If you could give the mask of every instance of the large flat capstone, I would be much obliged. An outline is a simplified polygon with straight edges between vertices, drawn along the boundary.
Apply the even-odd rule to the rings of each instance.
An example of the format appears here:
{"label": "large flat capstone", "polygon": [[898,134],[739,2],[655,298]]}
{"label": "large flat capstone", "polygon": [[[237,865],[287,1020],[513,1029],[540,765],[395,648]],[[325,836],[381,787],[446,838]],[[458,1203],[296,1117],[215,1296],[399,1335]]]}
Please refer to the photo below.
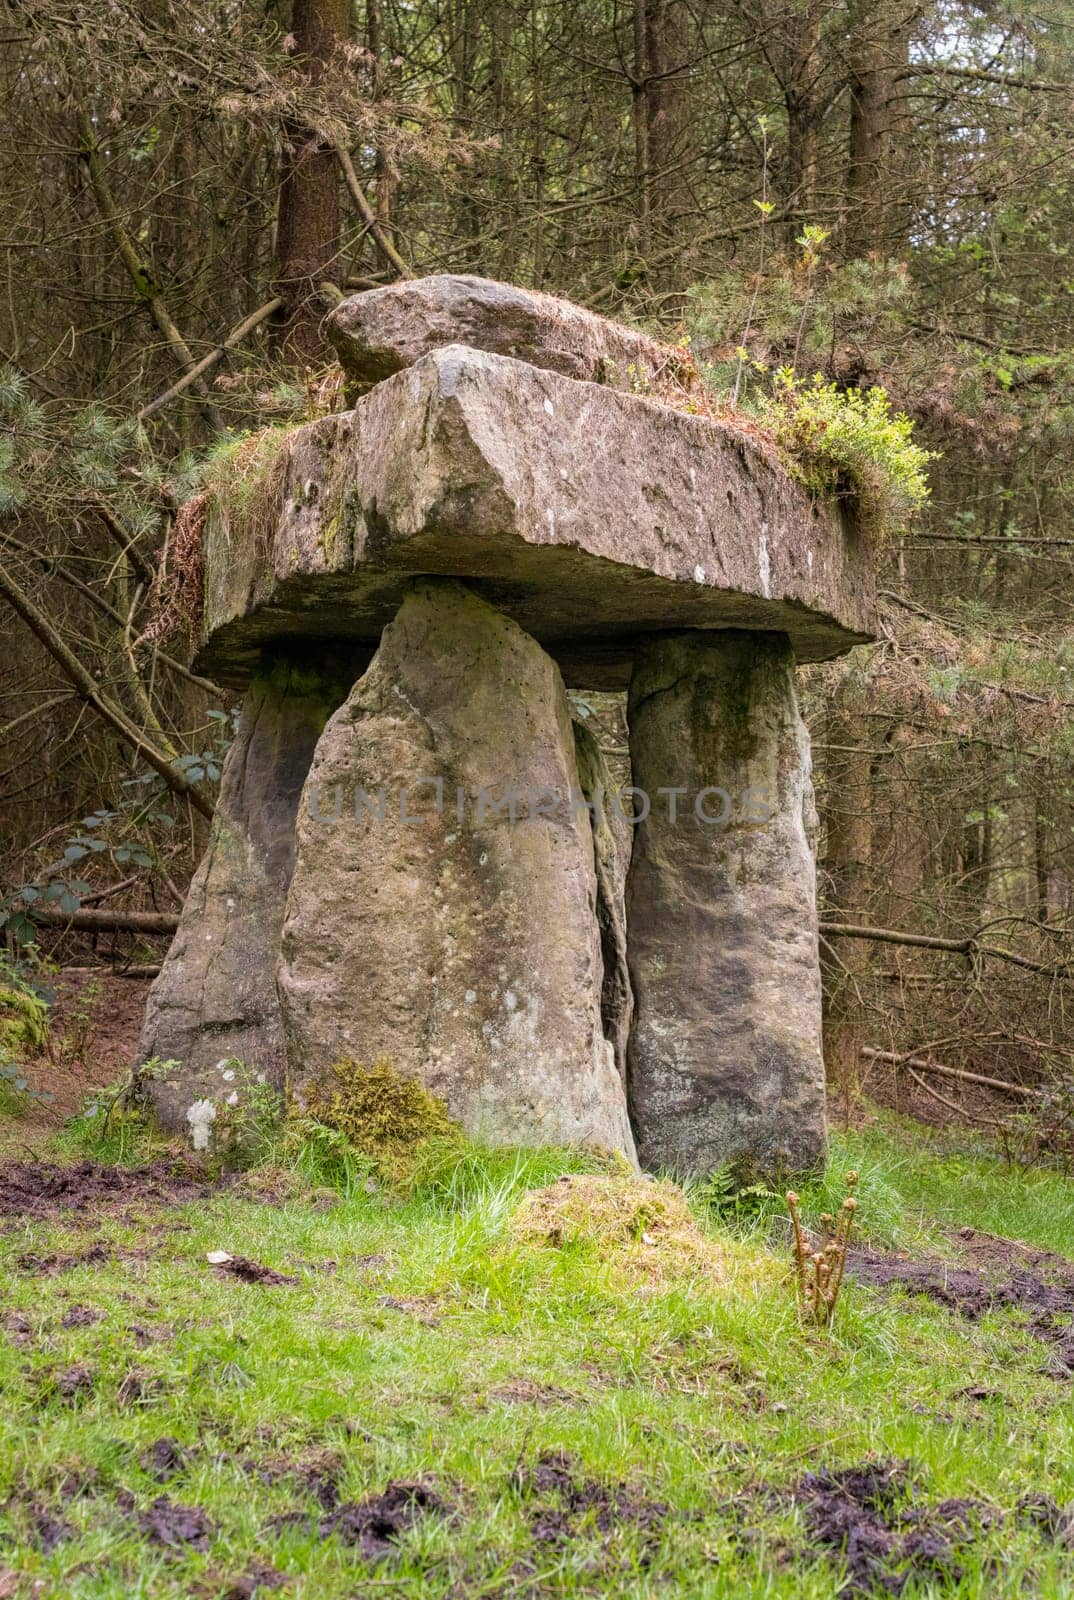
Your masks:
{"label": "large flat capstone", "polygon": [[553,661],[517,625],[458,584],[426,581],[411,589],[368,669],[328,723],[316,749],[298,813],[295,867],[288,897],[277,982],[284,1017],[291,1080],[300,1087],[344,1057],[366,1065],[387,1057],[396,1072],[424,1083],[469,1131],[501,1143],[592,1143],[634,1156],[623,1080],[601,1021],[602,966],[593,836],[580,785],[567,693]]}
{"label": "large flat capstone", "polygon": [[215,508],[207,534],[204,636],[198,667],[231,684],[248,682],[268,645],[296,637],[356,640],[372,651],[416,574],[457,576],[536,638],[555,659],[569,684],[625,687],[638,634],[678,629],[760,629],[786,633],[799,660],[828,659],[872,635],[875,591],[869,544],[839,504],[819,504],[754,442],[727,426],[504,356],[457,345],[435,350],[372,388],[351,411],[320,420],[287,436],[254,537],[248,505],[233,526],[224,503]]}

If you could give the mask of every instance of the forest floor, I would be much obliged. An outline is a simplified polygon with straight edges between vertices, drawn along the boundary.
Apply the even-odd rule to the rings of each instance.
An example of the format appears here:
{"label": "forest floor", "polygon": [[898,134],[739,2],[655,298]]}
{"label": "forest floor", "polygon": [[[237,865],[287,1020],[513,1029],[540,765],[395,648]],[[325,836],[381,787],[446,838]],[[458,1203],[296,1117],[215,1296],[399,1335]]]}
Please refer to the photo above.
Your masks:
{"label": "forest floor", "polygon": [[556,1154],[465,1152],[431,1165],[406,1197],[363,1180],[332,1190],[276,1165],[215,1182],[173,1155],[130,1148],[126,1164],[81,1163],[68,1133],[0,1167],[0,1596],[135,1597],[286,1595],[317,1597],[698,1596],[809,1600],[838,1595],[1069,1596],[1074,1581],[1074,1184],[1054,1172],[1013,1170],[937,1131],[889,1118],[837,1137],[827,1181],[802,1192],[807,1221],[841,1197],[843,1171],[857,1166],[862,1234],[831,1333],[799,1326],[785,1232],[774,1196],[694,1204],[704,1264],[683,1270],[664,1239],[525,1240],[511,1224],[525,1195],[572,1166]]}

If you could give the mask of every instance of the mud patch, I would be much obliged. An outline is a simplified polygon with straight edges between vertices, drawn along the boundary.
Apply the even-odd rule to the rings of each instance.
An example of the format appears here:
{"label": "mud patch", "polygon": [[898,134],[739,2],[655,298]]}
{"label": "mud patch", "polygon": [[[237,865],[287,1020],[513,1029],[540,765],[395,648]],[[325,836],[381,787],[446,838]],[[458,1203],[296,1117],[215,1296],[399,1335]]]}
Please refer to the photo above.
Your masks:
{"label": "mud patch", "polygon": [[33,1327],[31,1321],[23,1312],[7,1312],[0,1319],[0,1327],[7,1333],[14,1344],[21,1347],[31,1343],[33,1335]]}
{"label": "mud patch", "polygon": [[61,1325],[64,1329],[70,1329],[87,1326],[91,1326],[102,1320],[104,1313],[95,1307],[79,1304],[70,1308],[62,1318]]}
{"label": "mud patch", "polygon": [[57,1401],[70,1406],[87,1400],[93,1392],[97,1381],[97,1373],[90,1365],[80,1363],[64,1368],[39,1373],[36,1378],[39,1399],[44,1402]]}
{"label": "mud patch", "polygon": [[26,1513],[32,1541],[42,1552],[48,1554],[61,1544],[76,1537],[76,1531],[72,1525],[57,1515],[47,1505],[32,1503],[27,1508]]}
{"label": "mud patch", "polygon": [[282,1285],[296,1285],[299,1281],[297,1276],[284,1274],[251,1259],[241,1256],[235,1256],[226,1261],[214,1264],[214,1271],[218,1276],[233,1278],[243,1283],[267,1286]]}
{"label": "mud patch", "polygon": [[375,1563],[393,1552],[399,1538],[424,1517],[431,1515],[441,1518],[449,1516],[451,1508],[432,1488],[420,1482],[392,1482],[382,1493],[359,1502],[342,1503],[320,1522],[321,1538],[337,1537],[345,1544],[356,1547],[364,1560]]}
{"label": "mud patch", "polygon": [[233,1580],[223,1589],[221,1600],[251,1600],[259,1593],[279,1590],[287,1586],[290,1581],[286,1574],[266,1563],[256,1560],[248,1572]]}
{"label": "mud patch", "polygon": [[86,1265],[100,1265],[113,1260],[113,1250],[106,1241],[96,1240],[82,1252],[56,1252],[52,1253],[24,1252],[15,1258],[14,1265],[17,1270],[33,1276],[50,1276]]}
{"label": "mud patch", "polygon": [[0,1217],[45,1218],[64,1213],[81,1214],[136,1201],[158,1204],[176,1204],[205,1197],[212,1190],[202,1174],[176,1158],[164,1158],[141,1167],[127,1169],[86,1161],[68,1166],[42,1162],[11,1163],[0,1166]]}
{"label": "mud patch", "polygon": [[911,1294],[921,1294],[970,1321],[976,1321],[991,1310],[1008,1308],[1025,1313],[1023,1324],[1029,1333],[1054,1346],[1054,1366],[1060,1372],[1074,1373],[1074,1262],[1006,1240],[964,1229],[960,1237],[967,1241],[972,1265],[936,1259],[916,1260],[857,1248],[848,1254],[847,1274],[867,1286],[885,1289],[900,1288]]}
{"label": "mud patch", "polygon": [[149,1508],[140,1514],[137,1521],[149,1542],[171,1549],[190,1548],[203,1553],[208,1550],[213,1530],[210,1520],[201,1508],[181,1505],[162,1495],[152,1502]]}
{"label": "mud patch", "polygon": [[887,1594],[900,1595],[910,1581],[931,1580],[946,1587],[959,1583],[965,1573],[961,1563],[982,1529],[999,1520],[999,1513],[984,1503],[966,1499],[952,1499],[930,1506],[913,1503],[908,1463],[891,1461],[805,1475],[793,1491],[793,1500],[803,1508],[809,1539],[846,1567],[846,1584],[841,1593],[858,1595]]}
{"label": "mud patch", "polygon": [[429,1485],[421,1482],[393,1481],[382,1492],[361,1501],[336,1503],[318,1522],[300,1509],[270,1518],[269,1531],[278,1534],[293,1526],[318,1533],[321,1539],[337,1538],[344,1544],[355,1548],[364,1560],[375,1564],[394,1551],[401,1536],[426,1516],[449,1517],[453,1508]]}
{"label": "mud patch", "polygon": [[167,1482],[183,1470],[186,1462],[185,1452],[176,1440],[169,1436],[163,1436],[155,1441],[138,1459],[143,1471],[160,1483]]}
{"label": "mud patch", "polygon": [[324,1512],[333,1511],[340,1503],[338,1483],[344,1467],[344,1460],[339,1452],[328,1449],[314,1451],[297,1459],[286,1456],[272,1456],[258,1460],[248,1459],[241,1463],[243,1470],[263,1483],[270,1486],[285,1482],[313,1497]]}
{"label": "mud patch", "polygon": [[641,1565],[650,1564],[671,1513],[667,1505],[639,1494],[625,1483],[605,1484],[576,1473],[570,1458],[563,1451],[543,1454],[532,1467],[516,1470],[510,1485],[522,1499],[538,1502],[530,1508],[530,1533],[536,1545],[567,1546],[591,1531],[608,1537],[628,1528],[641,1534],[639,1558]]}

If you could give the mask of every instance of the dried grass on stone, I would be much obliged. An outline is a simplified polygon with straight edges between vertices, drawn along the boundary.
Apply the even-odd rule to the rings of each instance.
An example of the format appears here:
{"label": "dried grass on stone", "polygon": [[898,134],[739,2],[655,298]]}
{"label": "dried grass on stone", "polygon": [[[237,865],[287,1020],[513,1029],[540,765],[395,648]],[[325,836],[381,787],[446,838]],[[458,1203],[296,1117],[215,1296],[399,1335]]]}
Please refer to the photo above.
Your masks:
{"label": "dried grass on stone", "polygon": [[510,1234],[516,1243],[562,1249],[576,1247],[593,1249],[600,1258],[635,1281],[656,1287],[691,1276],[721,1286],[728,1280],[728,1261],[722,1243],[702,1233],[680,1188],[668,1181],[651,1181],[622,1173],[611,1175],[572,1175],[526,1195],[510,1222]]}

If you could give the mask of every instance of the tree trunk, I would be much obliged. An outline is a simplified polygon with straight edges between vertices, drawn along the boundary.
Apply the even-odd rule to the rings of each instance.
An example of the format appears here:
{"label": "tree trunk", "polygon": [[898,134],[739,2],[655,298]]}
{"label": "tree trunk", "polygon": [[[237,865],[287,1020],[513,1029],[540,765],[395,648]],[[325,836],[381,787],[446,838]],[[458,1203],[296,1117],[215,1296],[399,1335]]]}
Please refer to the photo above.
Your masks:
{"label": "tree trunk", "polygon": [[[303,123],[289,123],[286,130],[289,145],[283,157],[277,219],[275,291],[283,301],[273,327],[274,348],[300,363],[311,364],[326,358],[328,351],[320,330],[325,308],[318,297],[318,284],[341,281],[340,241],[339,164],[333,147],[320,141]],[[297,51],[312,82],[316,82],[349,30],[351,7],[347,0],[294,0],[291,24]]]}
{"label": "tree trunk", "polygon": [[803,9],[788,19],[789,45],[782,79],[787,117],[788,147],[784,203],[789,243],[813,217],[817,198],[819,130],[823,109],[821,82],[822,69],[820,28],[821,8],[816,0],[809,0]]}
{"label": "tree trunk", "polygon": [[[634,121],[640,252],[643,257],[673,240],[694,204],[690,184],[691,139],[689,10],[685,0],[634,0]],[[663,278],[679,287],[689,274],[684,264],[664,270]]]}
{"label": "tree trunk", "polygon": [[[823,866],[829,899],[846,922],[867,921],[873,831],[871,759],[859,721],[850,709],[839,704],[842,694],[837,688],[828,712],[821,812],[824,832]],[[823,1024],[825,1061],[829,1076],[850,1097],[857,1088],[861,1047],[865,1043],[860,984],[868,978],[869,956],[858,941],[838,939],[835,944],[821,942],[821,955],[824,984]]]}
{"label": "tree trunk", "polygon": [[905,171],[901,163],[898,140],[900,118],[898,77],[909,61],[909,20],[907,11],[891,3],[878,5],[861,0],[852,8],[849,55],[850,125],[845,197],[844,250],[849,259],[873,253],[883,256],[897,255],[905,250],[907,229]]}

